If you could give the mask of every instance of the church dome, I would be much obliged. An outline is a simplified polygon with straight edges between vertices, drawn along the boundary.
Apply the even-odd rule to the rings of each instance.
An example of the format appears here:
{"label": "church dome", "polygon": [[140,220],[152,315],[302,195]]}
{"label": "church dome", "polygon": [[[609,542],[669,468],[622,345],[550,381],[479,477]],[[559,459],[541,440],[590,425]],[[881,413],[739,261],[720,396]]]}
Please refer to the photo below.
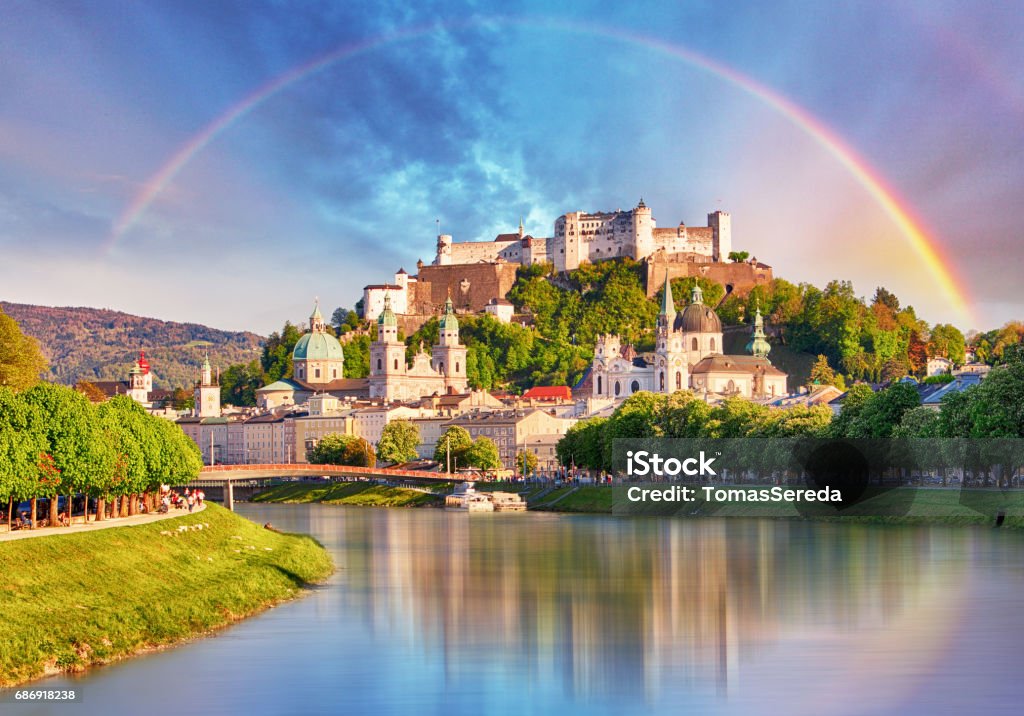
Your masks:
{"label": "church dome", "polygon": [[303,335],[296,344],[293,351],[293,360],[343,360],[343,349],[338,340],[329,334],[321,332],[311,332]]}
{"label": "church dome", "polygon": [[711,307],[704,304],[701,288],[695,285],[691,297],[691,303],[677,316],[675,328],[687,333],[722,333],[722,324],[717,314]]}

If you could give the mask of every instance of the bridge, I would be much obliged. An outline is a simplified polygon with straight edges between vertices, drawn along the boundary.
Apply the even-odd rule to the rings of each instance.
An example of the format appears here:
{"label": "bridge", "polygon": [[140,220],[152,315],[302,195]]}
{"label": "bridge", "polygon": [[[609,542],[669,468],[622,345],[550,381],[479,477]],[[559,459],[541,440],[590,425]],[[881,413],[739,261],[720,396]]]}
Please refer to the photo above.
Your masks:
{"label": "bridge", "polygon": [[355,479],[432,483],[460,481],[467,479],[465,475],[442,472],[432,472],[375,467],[371,468],[335,465],[292,464],[268,464],[222,465],[204,466],[197,478],[187,484],[191,487],[218,487],[224,489],[224,506],[233,510],[234,486],[241,484],[256,486],[266,486],[273,478],[312,477],[317,476],[340,477]]}

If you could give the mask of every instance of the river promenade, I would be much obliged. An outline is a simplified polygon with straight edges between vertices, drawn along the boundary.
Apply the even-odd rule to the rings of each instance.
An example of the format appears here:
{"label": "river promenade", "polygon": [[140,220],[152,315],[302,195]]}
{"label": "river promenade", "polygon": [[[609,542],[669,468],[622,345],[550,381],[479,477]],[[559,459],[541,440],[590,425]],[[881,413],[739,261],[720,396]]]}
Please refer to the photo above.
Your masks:
{"label": "river promenade", "polygon": [[0,533],[0,542],[11,541],[22,539],[97,531],[117,527],[144,525],[176,517],[181,517],[200,512],[205,509],[205,505],[195,507],[191,513],[187,510],[173,509],[166,513],[154,512],[125,517],[109,518],[99,522],[93,521],[86,523],[75,523],[69,526],[57,527],[45,527],[37,529],[23,529],[10,532],[6,531],[6,525]]}

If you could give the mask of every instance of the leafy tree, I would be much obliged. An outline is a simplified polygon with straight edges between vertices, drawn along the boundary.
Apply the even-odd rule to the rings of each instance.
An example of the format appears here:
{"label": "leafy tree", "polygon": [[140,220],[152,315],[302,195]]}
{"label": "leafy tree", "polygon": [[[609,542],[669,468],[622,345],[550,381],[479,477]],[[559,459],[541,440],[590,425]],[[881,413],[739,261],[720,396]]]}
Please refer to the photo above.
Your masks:
{"label": "leafy tree", "polygon": [[[260,361],[254,360],[246,364],[238,364],[230,366],[220,374],[221,401],[225,405],[254,407],[257,403],[256,390],[263,386],[265,378]],[[188,400],[192,395],[180,396],[176,389],[174,397],[175,408],[180,410],[189,407]]]}
{"label": "leafy tree", "polygon": [[[171,407],[177,411],[188,410],[194,408],[194,394],[186,389],[180,387],[173,390],[171,398]],[[224,391],[222,383],[222,393]],[[255,405],[255,401],[251,404]]]}
{"label": "leafy tree", "polygon": [[874,395],[871,387],[865,384],[854,384],[842,398],[840,414],[832,421],[827,431],[829,436],[838,438],[847,437],[853,437],[853,425],[857,422],[867,403]]}
{"label": "leafy tree", "polygon": [[349,315],[352,312],[347,309],[342,307],[337,307],[331,315],[330,324],[339,330],[348,323]]}
{"label": "leafy tree", "polygon": [[920,397],[914,385],[909,383],[897,383],[869,397],[853,422],[846,437],[859,438],[891,438],[902,421],[906,412],[920,405]]}
{"label": "leafy tree", "polygon": [[893,431],[893,437],[907,439],[940,437],[938,433],[940,420],[939,413],[926,406],[917,406],[906,411],[900,421]]}
{"label": "leafy tree", "polygon": [[734,262],[743,262],[747,260],[750,256],[749,252],[745,251],[733,251],[728,253],[728,257],[729,261]]}
{"label": "leafy tree", "polygon": [[24,334],[15,321],[0,310],[0,387],[9,387],[15,390],[24,390],[36,384],[47,365],[36,340]]}
{"label": "leafy tree", "polygon": [[93,383],[85,380],[79,380],[75,386],[75,390],[81,393],[92,403],[99,403],[104,401],[106,397],[102,390]]}
{"label": "leafy tree", "polygon": [[377,457],[384,462],[395,463],[404,463],[417,459],[417,450],[420,440],[419,430],[415,424],[406,420],[393,420],[385,426],[380,440],[377,445]]}
{"label": "leafy tree", "polygon": [[7,387],[0,387],[0,497],[7,497],[6,522],[11,530],[14,502],[36,496],[38,467],[41,456],[45,454],[48,448],[42,416],[36,406],[26,401]]}
{"label": "leafy tree", "polygon": [[536,471],[538,464],[538,458],[534,453],[527,450],[521,450],[516,457],[516,468],[522,476],[527,476],[532,474]]}
{"label": "leafy tree", "polygon": [[608,418],[591,418],[577,422],[572,426],[556,445],[556,455],[560,464],[567,467],[578,466],[594,470],[600,470],[606,467],[604,456],[604,434]]}
{"label": "leafy tree", "polygon": [[711,419],[711,407],[703,400],[697,397],[692,391],[686,390],[673,392],[669,397],[661,414],[661,431],[665,437],[678,438],[695,438],[703,436],[705,427]]}
{"label": "leafy tree", "polygon": [[343,375],[347,378],[364,378],[368,376],[370,364],[369,351],[371,340],[370,336],[364,333],[353,337],[345,342],[343,346],[345,360],[343,367]]}
{"label": "leafy tree", "polygon": [[928,348],[929,354],[934,357],[946,357],[955,364],[960,365],[964,363],[966,341],[960,330],[949,324],[938,324],[932,328]]}
{"label": "leafy tree", "polygon": [[986,379],[969,393],[971,404],[969,411],[972,425],[971,430],[971,437],[1024,437],[1024,362],[1015,361],[991,370]]}
{"label": "leafy tree", "polygon": [[827,357],[823,355],[819,354],[811,370],[809,377],[811,384],[830,385],[837,387],[841,390],[845,390],[845,382],[840,374],[839,376],[829,365]]}
{"label": "leafy tree", "polygon": [[328,434],[323,437],[310,453],[309,459],[312,464],[346,465],[360,467],[374,467],[376,460],[372,446],[365,439],[351,435],[335,434]]}
{"label": "leafy tree", "polygon": [[468,431],[460,426],[450,426],[438,440],[435,449],[433,459],[443,467],[447,469],[449,456],[451,460],[450,467],[454,470],[459,463],[465,464],[464,454],[474,442]]}
{"label": "leafy tree", "polygon": [[479,436],[463,454],[466,465],[478,468],[482,470],[496,470],[501,468],[502,464],[497,446],[491,439],[485,436]]}

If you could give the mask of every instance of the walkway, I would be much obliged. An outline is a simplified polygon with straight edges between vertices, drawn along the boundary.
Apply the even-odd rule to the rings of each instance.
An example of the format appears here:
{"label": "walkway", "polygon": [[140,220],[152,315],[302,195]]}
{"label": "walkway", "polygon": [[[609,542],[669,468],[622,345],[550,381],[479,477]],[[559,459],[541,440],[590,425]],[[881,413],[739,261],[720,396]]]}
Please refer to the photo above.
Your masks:
{"label": "walkway", "polygon": [[[104,520],[100,522],[91,521],[87,524],[77,522],[67,527],[47,527],[33,530],[23,529],[12,532],[6,532],[6,522],[0,526],[4,531],[0,532],[0,542],[37,537],[43,537],[85,532],[91,532],[116,527],[133,526],[146,524],[176,517],[182,517],[190,514],[187,509],[182,510],[172,509],[167,513],[155,512],[132,516]],[[200,508],[194,508],[192,515],[205,509],[205,504]]]}

